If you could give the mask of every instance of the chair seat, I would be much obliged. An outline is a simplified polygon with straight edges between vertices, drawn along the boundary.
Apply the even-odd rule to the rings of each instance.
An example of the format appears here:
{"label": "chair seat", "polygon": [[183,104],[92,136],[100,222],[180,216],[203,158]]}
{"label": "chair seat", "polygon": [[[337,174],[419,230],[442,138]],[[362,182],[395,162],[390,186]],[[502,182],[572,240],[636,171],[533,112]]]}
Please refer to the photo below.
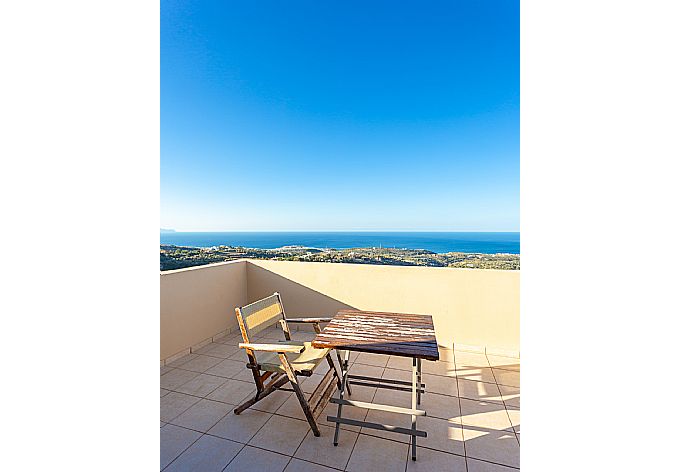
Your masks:
{"label": "chair seat", "polygon": [[[313,371],[327,355],[329,351],[328,349],[321,349],[312,347],[311,342],[289,341],[280,341],[273,344],[285,344],[303,346],[306,348],[300,353],[287,353],[286,355],[294,371],[303,375],[310,375]],[[277,353],[255,351],[255,355],[260,369],[264,371],[277,372],[285,372]]]}

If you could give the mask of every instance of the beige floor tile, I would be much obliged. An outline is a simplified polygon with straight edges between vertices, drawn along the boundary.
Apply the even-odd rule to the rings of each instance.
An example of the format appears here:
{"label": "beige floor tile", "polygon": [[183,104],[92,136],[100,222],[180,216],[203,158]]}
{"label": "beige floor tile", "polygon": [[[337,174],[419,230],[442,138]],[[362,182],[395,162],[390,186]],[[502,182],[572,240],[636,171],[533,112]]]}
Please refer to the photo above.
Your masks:
{"label": "beige floor tile", "polygon": [[203,346],[196,349],[195,349],[193,353],[198,355],[200,354],[204,355],[208,355],[208,352],[212,350],[217,346],[215,345],[223,344],[221,343],[215,343],[211,342]]}
{"label": "beige floor tile", "polygon": [[169,422],[173,424],[201,432],[205,432],[209,429],[222,418],[230,412],[233,406],[225,403],[202,399],[175,418]]}
{"label": "beige floor tile", "polygon": [[271,417],[271,414],[255,410],[247,409],[237,415],[232,412],[230,412],[213,426],[207,433],[211,434],[238,442],[247,443]]}
{"label": "beige floor tile", "polygon": [[512,467],[519,467],[519,445],[515,433],[498,430],[468,426],[463,428],[467,456]]}
{"label": "beige floor tile", "polygon": [[182,365],[192,360],[197,357],[198,357],[198,354],[196,354],[192,353],[187,355],[167,364],[167,366],[172,368],[181,366]]}
{"label": "beige floor tile", "polygon": [[185,370],[178,369],[174,369],[160,377],[160,387],[169,390],[173,390],[196,377],[198,373]]}
{"label": "beige floor tile", "polygon": [[475,368],[489,368],[490,364],[488,359],[486,355],[478,353],[468,352],[455,350],[454,353],[454,361],[458,369],[468,368],[466,369]]}
{"label": "beige floor tile", "polygon": [[293,458],[290,462],[286,468],[284,472],[332,472],[338,469],[334,469],[320,465],[304,461],[299,459]]}
{"label": "beige floor tile", "polygon": [[346,470],[353,472],[405,472],[408,445],[403,443],[388,440],[372,436],[360,434],[357,439],[356,443],[349,461]]}
{"label": "beige floor tile", "polygon": [[168,372],[173,369],[173,367],[168,365],[164,366],[161,366],[160,369],[160,375],[162,375]]}
{"label": "beige floor tile", "polygon": [[[371,387],[357,386],[352,386],[352,391],[354,393],[350,396],[346,394],[345,399],[357,400],[367,402],[372,402],[377,389]],[[369,410],[350,406],[342,406],[342,417],[363,421]],[[337,405],[329,402],[317,419],[317,423],[333,427],[335,423],[327,421],[327,416],[331,416],[335,417],[337,414]],[[358,426],[347,425],[343,424],[340,429],[345,429],[357,432],[362,428]],[[338,392],[335,392],[333,397],[338,398]]]}
{"label": "beige floor tile", "polygon": [[160,396],[161,398],[171,392],[169,391],[171,390],[165,390],[167,389],[160,388]]}
{"label": "beige floor tile", "polygon": [[245,365],[248,361],[248,357],[246,351],[243,349],[237,349],[233,354],[229,356],[229,359],[236,361],[245,363]]}
{"label": "beige floor tile", "polygon": [[190,361],[179,366],[180,369],[188,370],[198,372],[205,372],[205,371],[221,362],[221,358],[204,355],[199,355]]}
{"label": "beige floor tile", "polygon": [[[456,373],[455,366],[452,362],[434,361],[436,362],[423,360],[422,363],[422,372],[423,376],[426,374],[440,375],[442,376],[455,377]],[[411,372],[411,365],[406,370]]]}
{"label": "beige floor tile", "polygon": [[241,404],[249,395],[256,392],[256,387],[253,383],[244,382],[237,380],[231,379],[206,396],[209,399],[237,405]]}
{"label": "beige floor tile", "polygon": [[201,437],[201,433],[193,431],[173,425],[167,424],[160,429],[160,468],[162,469],[169,464],[195,441]]}
{"label": "beige floor tile", "polygon": [[422,430],[427,432],[427,438],[418,438],[418,446],[450,453],[458,455],[465,455],[465,450],[463,440],[463,430],[461,424],[460,419],[456,418],[448,420],[429,417],[419,417],[417,423],[417,429]]}
{"label": "beige floor tile", "polygon": [[[422,395],[422,404],[416,408],[426,411],[428,416],[444,419],[459,417],[460,413],[459,398],[433,393],[426,393]],[[411,408],[411,394],[412,393],[378,388],[373,403],[378,403],[408,408]]]}
{"label": "beige floor tile", "polygon": [[296,395],[292,392],[278,390],[273,392],[266,397],[261,400],[257,403],[253,404],[250,408],[251,409],[262,411],[270,413],[275,413],[285,402],[289,397]]}
{"label": "beige floor tile", "polygon": [[[360,354],[360,352],[356,351],[350,351],[349,357],[349,361],[351,364],[356,362],[357,359]],[[341,351],[341,357],[344,361],[345,357],[345,352],[343,351]]]}
{"label": "beige floor tile", "polygon": [[245,446],[223,472],[282,472],[290,460],[291,457],[269,451],[249,446]]}
{"label": "beige floor tile", "polygon": [[200,399],[196,397],[176,392],[170,392],[169,394],[160,399],[160,420],[163,421],[168,422],[173,419],[198,402]]}
{"label": "beige floor tile", "polygon": [[204,372],[207,374],[218,376],[226,378],[232,378],[239,373],[246,371],[251,371],[246,366],[246,362],[241,362],[229,359],[225,359],[220,361],[220,362]]}
{"label": "beige floor tile", "polygon": [[462,398],[460,398],[462,415],[461,417],[463,426],[471,426],[480,427],[498,430],[509,430],[513,427],[508,414],[503,404],[492,403]]}
{"label": "beige floor tile", "polygon": [[490,367],[480,368],[469,368],[461,367],[456,369],[456,377],[461,379],[486,382],[487,383],[496,383],[493,371]]}
{"label": "beige floor tile", "polygon": [[483,373],[493,382],[493,374],[490,367],[474,367],[459,365],[454,365],[453,376],[457,378],[470,378],[474,376],[475,380],[480,379],[481,374]]}
{"label": "beige floor tile", "polygon": [[461,456],[420,447],[417,447],[417,457],[416,461],[411,461],[411,447],[408,453],[407,472],[466,472],[466,465],[465,458]]}
{"label": "beige floor tile", "polygon": [[356,358],[355,364],[364,364],[368,365],[381,367],[385,367],[390,357],[389,355],[376,354],[372,353],[362,353]]}
{"label": "beige floor tile", "polygon": [[[321,425],[330,426],[334,426],[336,423],[327,421],[327,417],[330,416],[335,417],[337,414],[337,405],[329,403],[319,415],[317,418],[317,423],[320,427]],[[365,419],[366,415],[369,410],[347,406],[343,406],[342,411],[342,417],[352,419],[363,421]],[[355,432],[359,432],[361,428],[357,426],[341,424],[341,428]]]}
{"label": "beige floor tile", "polygon": [[[412,359],[406,357],[394,356],[389,356],[386,366],[388,368],[396,369],[400,370],[411,371],[412,367]],[[425,368],[427,364],[432,364],[432,361],[424,361],[423,366]]]}
{"label": "beige floor tile", "polygon": [[[410,392],[399,391],[381,388],[377,388],[374,396],[372,400],[373,403],[377,403],[401,407],[410,408],[412,399]],[[427,394],[421,395],[424,399]]]}
{"label": "beige floor tile", "polygon": [[488,358],[490,364],[493,368],[497,368],[507,370],[516,371],[520,371],[520,358],[513,358],[497,356],[493,356],[489,355]]}
{"label": "beige floor tile", "polygon": [[[328,364],[327,360],[324,360],[319,363],[319,365],[314,369],[313,373],[316,374],[321,375],[325,375],[328,371],[330,369],[330,365]],[[339,369],[337,362],[337,358],[333,352],[329,355],[331,355],[334,363],[337,367]],[[340,372],[340,370],[337,371]]]}
{"label": "beige floor tile", "polygon": [[[323,379],[324,375],[313,374],[312,376],[308,377],[298,377],[301,387],[305,393],[311,394],[315,390],[318,385]],[[332,378],[332,372],[329,378]]]}
{"label": "beige floor tile", "polygon": [[496,383],[500,385],[510,386],[518,388],[520,387],[520,371],[514,371],[498,369],[493,369],[493,373],[496,379]]}
{"label": "beige floor tile", "polygon": [[511,407],[519,409],[520,407],[520,398],[519,393],[518,395],[508,396],[504,396],[504,401],[507,407]]}
{"label": "beige floor tile", "polygon": [[[369,410],[364,421],[375,423],[388,425],[397,427],[410,428],[411,426],[411,416],[376,410]],[[386,431],[367,428],[363,427],[360,431],[360,433],[406,444],[410,442],[410,437],[402,434]]]}
{"label": "beige floor tile", "polygon": [[458,386],[455,378],[436,375],[422,375],[422,381],[426,386],[424,390],[428,392],[458,397]]}
{"label": "beige floor tile", "polygon": [[507,412],[514,430],[518,435],[518,439],[519,441],[520,425],[520,410],[516,408],[507,407]]}
{"label": "beige floor tile", "polygon": [[[408,382],[412,381],[412,370],[405,370],[386,368],[382,375],[383,378],[388,379],[400,380]],[[423,376],[422,383],[426,383],[425,381],[426,376],[423,372],[422,378]]]}
{"label": "beige floor tile", "polygon": [[502,397],[499,388],[496,384],[462,379],[457,379],[457,384],[460,397],[497,403],[502,403]]}
{"label": "beige floor tile", "polygon": [[316,438],[313,434],[307,434],[299,448],[294,455],[295,457],[323,465],[343,470],[346,466],[357,437],[357,433],[342,428],[339,434],[338,447],[333,446],[334,428],[332,427],[320,426],[321,436]]}
{"label": "beige floor tile", "polygon": [[468,457],[467,462],[468,472],[515,472],[517,469],[509,467],[492,463],[479,460]]}
{"label": "beige floor tile", "polygon": [[214,340],[214,342],[223,344],[227,344],[236,347],[242,340],[241,334],[237,333],[231,333],[226,335],[221,338]]}
{"label": "beige floor tile", "polygon": [[222,471],[229,462],[239,453],[242,448],[241,444],[212,436],[204,435],[166,468],[166,472],[188,472],[193,471],[216,472]]}
{"label": "beige floor tile", "polygon": [[384,371],[383,367],[376,366],[372,366],[365,364],[360,364],[356,363],[351,365],[349,369],[349,374],[355,375],[372,377],[376,378],[380,378]]}
{"label": "beige floor tile", "polygon": [[[317,418],[317,424],[320,426],[324,425],[327,426],[334,426],[336,423],[327,421],[327,417],[330,416],[335,417],[337,414],[337,405],[333,404],[328,404]],[[369,410],[351,407],[349,406],[343,406],[342,413],[342,417],[352,419],[363,421],[365,419],[366,415]],[[361,428],[357,426],[341,424],[341,429],[344,429],[355,432],[359,432]]]}
{"label": "beige floor tile", "polygon": [[422,403],[418,408],[426,411],[428,416],[444,419],[450,419],[458,417],[460,414],[459,400],[457,397],[453,397],[446,395],[437,394],[429,392],[422,395]]}
{"label": "beige floor tile", "polygon": [[203,397],[207,395],[226,382],[227,380],[223,378],[205,374],[201,374],[190,381],[176,388],[175,391],[192,395]]}
{"label": "beige floor tile", "polygon": [[306,421],[299,420],[276,415],[273,415],[251,440],[248,444],[272,451],[284,454],[293,455],[306,435],[307,434],[312,434],[310,427]]}
{"label": "beige floor tile", "polygon": [[222,358],[227,358],[235,354],[240,351],[238,347],[232,345],[217,343],[212,343],[195,352],[199,354],[204,354],[204,355]]}
{"label": "beige floor tile", "polygon": [[502,399],[508,407],[520,408],[520,388],[502,385],[498,385],[498,389],[500,392]]}
{"label": "beige floor tile", "polygon": [[301,420],[306,420],[305,414],[296,396],[295,395],[291,395],[276,412],[276,414]]}
{"label": "beige floor tile", "polygon": [[[372,401],[375,395],[377,389],[375,387],[371,387],[358,385],[351,385],[352,395],[349,395],[346,390],[343,398],[368,402]],[[336,391],[332,397],[336,397],[339,395],[339,391]]]}
{"label": "beige floor tile", "polygon": [[[243,364],[244,368],[237,371],[232,377],[232,378],[248,382],[254,383],[254,379],[252,370],[246,367],[246,362]],[[238,362],[230,359],[229,359],[229,361]]]}
{"label": "beige floor tile", "polygon": [[[425,390],[429,392],[457,397],[458,395],[458,389],[456,379],[451,377],[423,373],[422,374],[422,383],[426,385]],[[412,380],[412,372],[386,368],[383,374],[383,378],[401,380],[411,382]]]}

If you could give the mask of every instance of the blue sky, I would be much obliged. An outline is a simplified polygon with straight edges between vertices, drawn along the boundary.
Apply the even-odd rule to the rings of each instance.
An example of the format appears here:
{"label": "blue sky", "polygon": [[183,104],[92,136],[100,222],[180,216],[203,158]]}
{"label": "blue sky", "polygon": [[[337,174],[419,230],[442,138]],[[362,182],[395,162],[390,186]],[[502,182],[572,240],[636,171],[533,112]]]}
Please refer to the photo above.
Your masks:
{"label": "blue sky", "polygon": [[161,1],[161,227],[185,231],[338,230],[519,231],[519,1],[384,2],[266,1],[171,2]]}

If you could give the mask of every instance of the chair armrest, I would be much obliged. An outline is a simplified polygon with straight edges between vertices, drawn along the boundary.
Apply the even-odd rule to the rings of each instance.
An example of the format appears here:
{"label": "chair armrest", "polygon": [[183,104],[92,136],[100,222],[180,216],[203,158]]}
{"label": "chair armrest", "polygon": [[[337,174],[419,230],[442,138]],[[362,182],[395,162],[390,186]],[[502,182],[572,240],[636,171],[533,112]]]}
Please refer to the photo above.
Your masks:
{"label": "chair armrest", "polygon": [[286,318],[286,321],[289,323],[293,322],[298,323],[315,323],[328,322],[332,320],[332,317],[307,317],[303,318]]}
{"label": "chair armrest", "polygon": [[304,351],[305,347],[303,344],[269,344],[247,343],[239,343],[239,347],[241,348],[259,351],[269,352],[286,353],[300,353]]}

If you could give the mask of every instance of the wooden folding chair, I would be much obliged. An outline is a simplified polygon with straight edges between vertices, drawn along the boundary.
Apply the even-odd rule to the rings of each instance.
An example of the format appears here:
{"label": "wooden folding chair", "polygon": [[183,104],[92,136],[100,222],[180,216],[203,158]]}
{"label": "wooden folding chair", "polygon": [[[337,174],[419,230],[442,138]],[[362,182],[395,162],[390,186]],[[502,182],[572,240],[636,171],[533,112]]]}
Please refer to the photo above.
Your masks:
{"label": "wooden folding chair", "polygon": [[[311,342],[292,341],[288,323],[310,323],[316,333],[320,332],[319,322],[329,322],[331,318],[286,318],[280,294],[276,292],[270,296],[235,310],[243,340],[238,346],[246,350],[249,361],[247,366],[252,372],[257,391],[255,395],[234,410],[234,414],[239,414],[247,408],[261,400],[276,390],[291,390],[280,387],[289,382],[298,399],[315,436],[321,436],[315,419],[328,401],[336,387],[341,388],[341,376],[337,369],[328,349],[318,349],[311,346]],[[307,400],[297,376],[310,377],[325,357],[330,367],[323,379]],[[285,341],[277,341],[269,344],[252,342],[252,338],[263,330],[276,324],[280,323],[285,337]],[[342,370],[339,354],[337,358]]]}

